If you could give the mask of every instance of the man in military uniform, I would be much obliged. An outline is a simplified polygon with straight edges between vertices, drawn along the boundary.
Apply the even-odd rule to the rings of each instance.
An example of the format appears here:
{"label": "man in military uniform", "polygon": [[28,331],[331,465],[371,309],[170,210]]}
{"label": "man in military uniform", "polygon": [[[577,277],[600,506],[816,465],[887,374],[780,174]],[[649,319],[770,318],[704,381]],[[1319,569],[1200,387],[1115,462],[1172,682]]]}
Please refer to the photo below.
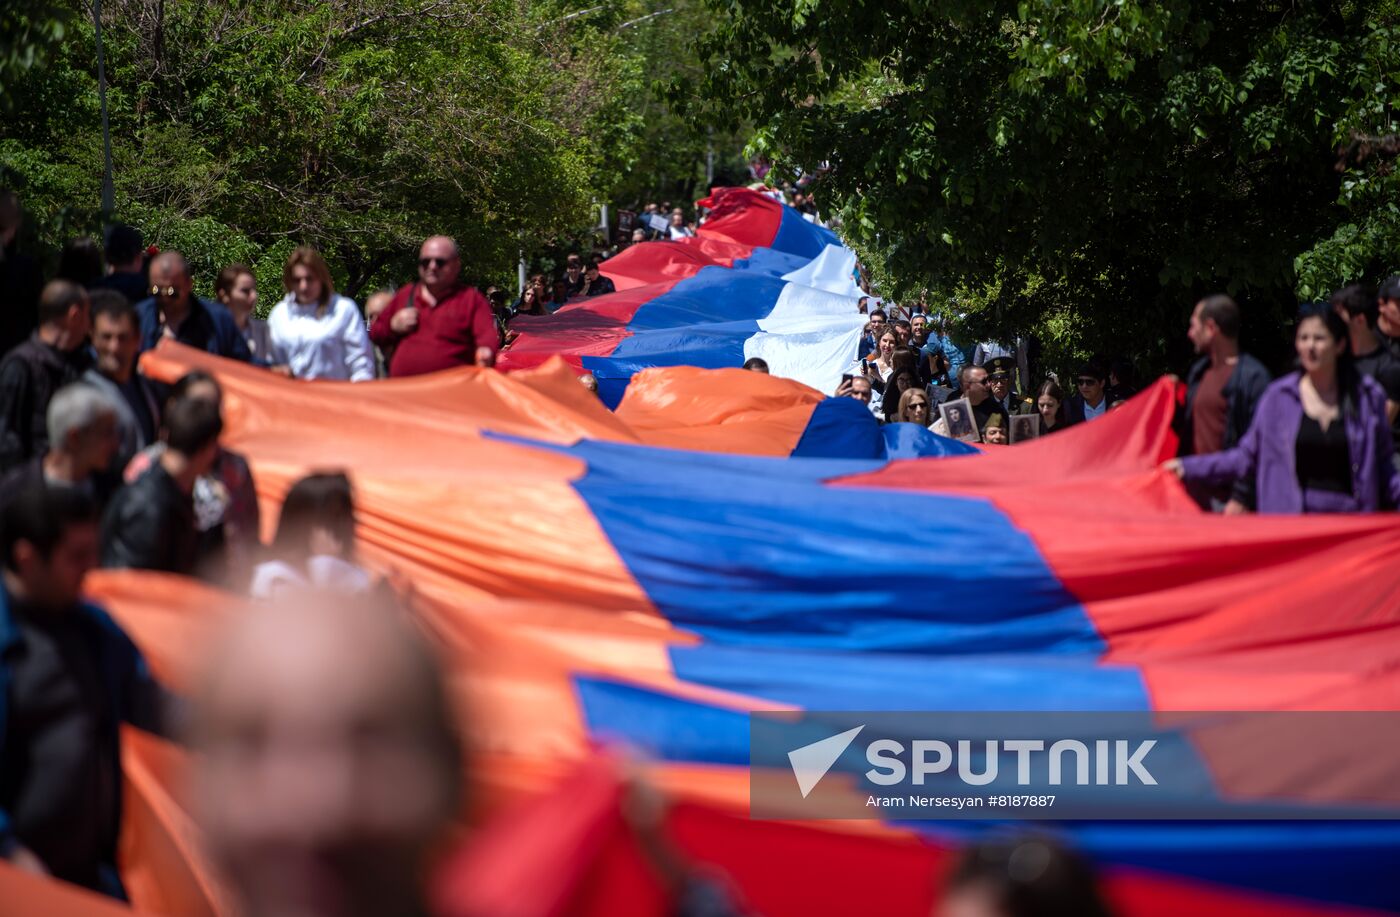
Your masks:
{"label": "man in military uniform", "polygon": [[1036,413],[1036,408],[1031,398],[1025,397],[1012,389],[1012,375],[1017,368],[1014,359],[1008,356],[1001,356],[988,361],[985,365],[988,375],[988,384],[992,396],[1006,411],[1008,415],[1026,415]]}

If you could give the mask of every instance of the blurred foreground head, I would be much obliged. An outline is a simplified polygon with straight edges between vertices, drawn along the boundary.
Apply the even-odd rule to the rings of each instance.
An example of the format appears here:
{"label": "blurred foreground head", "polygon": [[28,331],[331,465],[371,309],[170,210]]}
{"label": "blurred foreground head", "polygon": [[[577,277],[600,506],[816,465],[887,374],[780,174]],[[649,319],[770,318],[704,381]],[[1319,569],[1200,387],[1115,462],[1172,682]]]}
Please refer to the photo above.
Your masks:
{"label": "blurred foreground head", "polygon": [[1111,917],[1111,912],[1099,894],[1093,871],[1085,859],[1052,839],[1036,835],[1022,835],[1017,837],[984,840],[968,848],[948,879],[937,917],[1103,917]]}
{"label": "blurred foreground head", "polygon": [[377,602],[302,593],[294,601],[276,602],[241,615],[219,642],[205,673],[193,739],[202,756],[196,783],[197,805],[213,855],[251,915],[386,915],[423,913],[423,881],[431,854],[460,806],[461,759],[439,668],[400,610]]}

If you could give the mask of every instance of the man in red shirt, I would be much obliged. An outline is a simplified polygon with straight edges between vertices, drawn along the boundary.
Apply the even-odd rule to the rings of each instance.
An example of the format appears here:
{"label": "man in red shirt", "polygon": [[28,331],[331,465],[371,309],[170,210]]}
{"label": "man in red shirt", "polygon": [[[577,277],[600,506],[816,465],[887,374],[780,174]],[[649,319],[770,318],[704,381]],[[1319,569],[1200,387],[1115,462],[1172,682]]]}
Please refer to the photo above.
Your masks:
{"label": "man in red shirt", "polygon": [[[1204,298],[1195,305],[1188,327],[1188,336],[1198,356],[1186,378],[1187,391],[1184,410],[1178,420],[1181,455],[1201,455],[1234,448],[1249,429],[1260,396],[1272,380],[1267,368],[1251,355],[1241,352],[1238,341],[1242,323],[1241,309],[1229,296],[1218,294]],[[1237,482],[1232,492],[1200,490],[1192,493],[1203,506],[1232,514],[1246,511],[1253,503],[1253,480]]]}
{"label": "man in red shirt", "polygon": [[418,267],[419,281],[400,288],[389,305],[370,326],[370,339],[385,352],[392,351],[388,369],[391,378],[422,374],[463,365],[493,366],[499,342],[490,305],[479,291],[460,282],[460,257],[455,241],[445,236],[435,236],[426,240],[421,247]]}

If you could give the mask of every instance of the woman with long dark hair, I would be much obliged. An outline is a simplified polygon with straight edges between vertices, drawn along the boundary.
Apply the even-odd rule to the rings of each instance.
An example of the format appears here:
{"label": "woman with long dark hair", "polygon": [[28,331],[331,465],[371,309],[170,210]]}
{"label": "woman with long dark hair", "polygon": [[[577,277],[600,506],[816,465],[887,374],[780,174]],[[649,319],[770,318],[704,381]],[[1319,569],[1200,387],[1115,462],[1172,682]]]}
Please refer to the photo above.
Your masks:
{"label": "woman with long dark hair", "polygon": [[901,397],[908,390],[922,390],[917,373],[913,368],[896,369],[886,382],[885,390],[882,397],[881,408],[883,414],[884,422],[889,423],[894,422],[901,403]]}
{"label": "woman with long dark hair", "polygon": [[1036,406],[1040,421],[1040,434],[1044,435],[1064,429],[1069,423],[1066,410],[1063,390],[1055,380],[1048,379],[1041,385],[1036,398]]}
{"label": "woman with long dark hair", "polygon": [[543,316],[549,314],[541,288],[531,285],[523,290],[514,313],[511,317],[522,315]]}
{"label": "woman with long dark hair", "polygon": [[1248,432],[1235,448],[1217,453],[1170,460],[1163,466],[1187,480],[1222,486],[1251,475],[1256,478],[1258,511],[1268,513],[1371,512],[1400,505],[1400,476],[1392,460],[1393,446],[1383,390],[1375,381],[1358,373],[1353,363],[1346,322],[1326,304],[1306,307],[1298,323],[1294,341],[1300,369],[1273,382],[1262,394]]}
{"label": "woman with long dark hair", "polygon": [[373,586],[373,578],[355,563],[355,506],[350,481],[343,473],[332,472],[309,475],[297,481],[284,498],[275,536],[268,550],[269,558],[255,568],[250,591],[254,598],[274,598],[284,591],[311,587],[351,593],[364,592]]}

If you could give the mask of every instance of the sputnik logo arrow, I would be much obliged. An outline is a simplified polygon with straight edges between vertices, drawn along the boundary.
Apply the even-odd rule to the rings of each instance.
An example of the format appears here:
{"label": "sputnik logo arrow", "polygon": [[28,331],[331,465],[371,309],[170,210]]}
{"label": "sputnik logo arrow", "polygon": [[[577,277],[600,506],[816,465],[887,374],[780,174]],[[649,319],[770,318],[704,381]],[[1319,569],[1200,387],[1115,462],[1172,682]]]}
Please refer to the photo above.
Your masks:
{"label": "sputnik logo arrow", "polygon": [[810,792],[836,762],[863,729],[863,725],[844,732],[790,751],[788,756],[803,798],[807,798]]}

